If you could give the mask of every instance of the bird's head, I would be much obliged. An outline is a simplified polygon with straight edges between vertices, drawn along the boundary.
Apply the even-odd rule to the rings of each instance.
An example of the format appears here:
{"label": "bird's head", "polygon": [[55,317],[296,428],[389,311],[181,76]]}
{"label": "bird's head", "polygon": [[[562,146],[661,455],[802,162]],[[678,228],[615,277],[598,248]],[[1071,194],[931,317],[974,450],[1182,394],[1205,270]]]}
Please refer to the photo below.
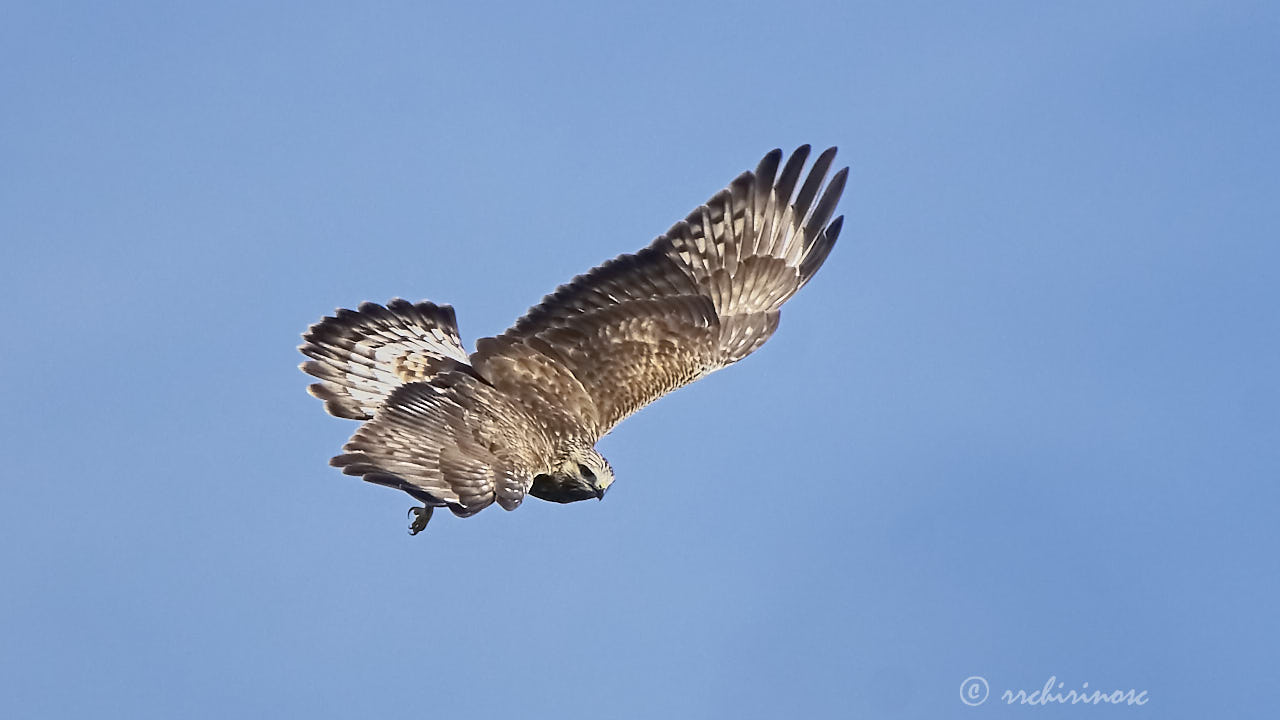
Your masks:
{"label": "bird's head", "polygon": [[613,471],[607,460],[591,447],[576,447],[569,450],[552,472],[536,475],[529,494],[541,499],[561,503],[567,503],[590,499],[601,499],[614,480]]}

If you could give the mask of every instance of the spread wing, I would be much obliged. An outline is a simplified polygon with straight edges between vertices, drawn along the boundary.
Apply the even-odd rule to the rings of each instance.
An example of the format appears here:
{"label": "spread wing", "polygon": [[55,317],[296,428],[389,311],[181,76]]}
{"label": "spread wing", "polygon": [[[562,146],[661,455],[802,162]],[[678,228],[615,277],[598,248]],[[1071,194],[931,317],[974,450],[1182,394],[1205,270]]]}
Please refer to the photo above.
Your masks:
{"label": "spread wing", "polygon": [[802,145],[780,168],[781,150],[767,153],[755,171],[743,174],[642,251],[613,259],[555,290],[500,336],[480,340],[470,362],[482,373],[498,361],[539,353],[568,369],[595,407],[580,414],[580,423],[600,437],[633,412],[673,390],[743,358],[761,346],[778,327],[781,306],[813,277],[837,240],[843,217],[830,220],[844,187],[847,168],[838,171],[822,188],[837,149],[829,148],[817,157],[802,184],[800,180],[810,147]]}

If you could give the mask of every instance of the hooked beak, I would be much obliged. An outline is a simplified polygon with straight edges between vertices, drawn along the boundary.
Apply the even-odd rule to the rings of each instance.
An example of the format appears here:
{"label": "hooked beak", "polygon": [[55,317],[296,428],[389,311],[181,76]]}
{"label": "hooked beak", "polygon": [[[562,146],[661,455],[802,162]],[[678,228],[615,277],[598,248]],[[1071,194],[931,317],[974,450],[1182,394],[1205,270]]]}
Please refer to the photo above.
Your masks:
{"label": "hooked beak", "polygon": [[602,500],[605,494],[607,488],[603,488],[597,487],[595,490],[595,495],[598,500]]}

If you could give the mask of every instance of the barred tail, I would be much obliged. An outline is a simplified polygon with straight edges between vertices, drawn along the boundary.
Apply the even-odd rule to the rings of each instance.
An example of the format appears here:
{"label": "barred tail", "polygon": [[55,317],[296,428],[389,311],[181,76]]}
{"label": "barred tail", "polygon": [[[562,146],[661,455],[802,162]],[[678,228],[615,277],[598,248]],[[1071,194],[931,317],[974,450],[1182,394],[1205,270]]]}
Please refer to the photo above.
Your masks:
{"label": "barred tail", "polygon": [[325,409],[334,416],[358,420],[371,419],[377,409],[395,389],[406,383],[430,378],[439,372],[470,361],[460,342],[453,307],[424,301],[416,304],[395,298],[385,306],[367,302],[354,311],[341,309],[314,325],[305,333],[299,350],[311,360],[302,363],[299,368],[322,381],[309,386],[309,393],[325,402]]}

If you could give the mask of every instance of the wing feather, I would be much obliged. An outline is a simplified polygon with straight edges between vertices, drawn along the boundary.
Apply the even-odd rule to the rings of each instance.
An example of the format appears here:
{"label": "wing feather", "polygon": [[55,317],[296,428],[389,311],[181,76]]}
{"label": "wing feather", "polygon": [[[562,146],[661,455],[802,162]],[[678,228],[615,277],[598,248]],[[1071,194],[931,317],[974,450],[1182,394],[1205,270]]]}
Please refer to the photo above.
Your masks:
{"label": "wing feather", "polygon": [[579,382],[591,402],[576,402],[582,409],[593,408],[597,416],[581,418],[581,424],[606,433],[616,422],[665,393],[741,359],[760,347],[778,327],[780,306],[812,278],[829,253],[839,232],[841,220],[829,221],[845,185],[847,168],[837,172],[823,188],[836,152],[834,147],[821,152],[801,182],[810,147],[802,145],[783,163],[780,149],[765,154],[754,173],[745,172],[640,252],[615,258],[555,290],[499,337],[499,344],[479,343],[471,364],[539,362],[514,348],[519,344],[563,365]]}

